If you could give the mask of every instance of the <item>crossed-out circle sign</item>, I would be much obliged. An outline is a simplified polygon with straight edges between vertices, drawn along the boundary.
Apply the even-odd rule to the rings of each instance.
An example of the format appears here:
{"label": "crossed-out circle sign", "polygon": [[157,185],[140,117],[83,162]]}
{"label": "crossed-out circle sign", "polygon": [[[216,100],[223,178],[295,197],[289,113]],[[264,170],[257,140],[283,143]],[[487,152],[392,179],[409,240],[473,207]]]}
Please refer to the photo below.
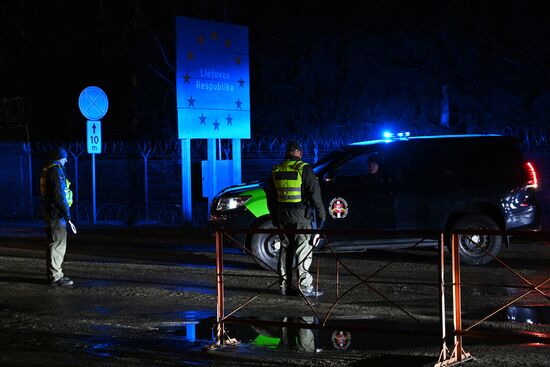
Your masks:
{"label": "crossed-out circle sign", "polygon": [[88,120],[97,121],[104,117],[108,109],[108,99],[106,95],[103,90],[98,87],[94,86],[89,86],[82,91],[79,97],[79,107],[81,112]]}

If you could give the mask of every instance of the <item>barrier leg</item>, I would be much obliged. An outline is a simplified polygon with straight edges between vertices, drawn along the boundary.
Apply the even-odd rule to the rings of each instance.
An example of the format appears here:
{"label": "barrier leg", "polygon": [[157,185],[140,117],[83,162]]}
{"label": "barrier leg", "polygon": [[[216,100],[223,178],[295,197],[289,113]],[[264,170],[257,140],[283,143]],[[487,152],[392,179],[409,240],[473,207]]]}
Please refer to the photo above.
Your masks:
{"label": "barrier leg", "polygon": [[223,233],[220,231],[216,231],[215,235],[216,241],[216,264],[217,286],[217,315],[216,346],[224,345],[224,326],[223,322],[224,314],[224,300],[223,267]]}
{"label": "barrier leg", "polygon": [[446,322],[445,299],[445,270],[444,265],[445,241],[444,234],[441,234],[438,249],[439,253],[438,274],[439,288],[440,316],[441,330],[440,353],[439,357],[438,362],[434,367],[439,367],[444,366],[444,362],[448,360],[449,350],[446,344]]}
{"label": "barrier leg", "polygon": [[470,354],[465,352],[462,345],[462,336],[463,330],[462,330],[461,307],[461,291],[460,268],[460,258],[459,251],[458,234],[453,233],[451,239],[452,272],[453,292],[453,320],[455,337],[454,338],[454,348],[450,357],[445,361],[437,364],[440,366],[455,366],[474,359]]}

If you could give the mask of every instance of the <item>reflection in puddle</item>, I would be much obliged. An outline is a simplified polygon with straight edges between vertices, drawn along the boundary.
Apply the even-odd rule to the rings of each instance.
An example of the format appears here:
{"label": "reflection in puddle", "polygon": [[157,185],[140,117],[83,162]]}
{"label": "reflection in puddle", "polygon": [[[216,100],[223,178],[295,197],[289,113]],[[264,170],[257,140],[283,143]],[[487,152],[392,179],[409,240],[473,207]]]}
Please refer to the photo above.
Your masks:
{"label": "reflection in puddle", "polygon": [[[388,325],[387,320],[382,324],[374,325],[371,319],[335,319],[325,327],[321,327],[319,320],[312,316],[300,316],[296,317],[283,317],[278,320],[270,319],[246,319],[230,318],[225,324],[225,329],[229,337],[237,339],[241,344],[248,345],[253,348],[264,348],[272,350],[288,350],[302,352],[317,353],[328,350],[336,350],[340,351],[374,349],[393,349],[407,347],[430,346],[437,346],[438,338],[436,334],[417,333],[412,338],[410,333],[401,334],[397,333],[390,335],[388,331],[383,332],[391,337],[392,343],[388,344],[386,338],[381,338],[377,331],[386,328],[390,330],[395,329],[396,325]],[[215,317],[201,319],[193,325],[194,331],[190,331],[191,326],[185,322],[198,320],[184,319],[180,327],[186,327],[186,336],[193,335],[194,340],[214,340]]]}
{"label": "reflection in puddle", "polygon": [[[398,350],[404,348],[433,347],[437,348],[440,337],[436,324],[434,330],[419,329],[418,325],[400,322],[394,322],[387,320],[377,320],[361,318],[335,318],[329,321],[326,326],[322,327],[317,319],[312,316],[301,316],[273,319],[229,318],[224,325],[228,336],[254,348],[264,348],[272,350],[289,350],[314,353],[330,350],[334,351],[363,350]],[[486,329],[481,328],[478,333],[472,333],[468,337],[489,337],[493,343],[515,343],[519,344],[532,343],[543,345],[549,345],[550,334],[524,331],[502,332],[492,329]],[[215,320],[214,316],[207,318],[201,318],[197,324],[197,318],[192,318],[195,322],[192,327],[185,323],[186,335],[192,336],[193,340],[214,340]]]}
{"label": "reflection in puddle", "polygon": [[529,324],[550,324],[550,305],[534,304],[530,304],[526,305],[509,306],[507,309],[507,318],[509,321]]}
{"label": "reflection in puddle", "polygon": [[93,344],[90,348],[92,349],[92,354],[99,356],[106,357],[111,357],[112,353],[105,351],[106,349],[111,348],[112,348],[113,344],[114,343],[98,343],[94,345]]}
{"label": "reflection in puddle", "polygon": [[[163,316],[183,320],[176,322],[169,322],[161,324],[160,328],[167,332],[174,333],[179,337],[183,329],[185,335],[181,335],[185,341],[193,342],[197,342],[197,327],[200,323],[199,339],[204,341],[205,340],[211,341],[214,337],[214,333],[213,329],[215,321],[214,314],[212,311],[202,310],[194,310],[190,311],[185,311],[179,312]],[[203,322],[200,320],[208,320]]]}
{"label": "reflection in puddle", "polygon": [[258,325],[251,325],[250,327],[259,334],[255,339],[251,341],[251,345],[266,347],[270,349],[286,349],[307,352],[319,352],[320,350],[315,347],[315,341],[317,330],[300,327],[299,324],[307,325],[319,322],[312,316],[304,316],[295,318],[284,317],[282,321],[290,325],[283,325],[279,328],[270,329],[264,328]]}
{"label": "reflection in puddle", "polygon": [[111,341],[112,337],[94,336],[96,337],[90,337],[83,340],[84,344],[84,348],[86,352],[90,354],[95,356],[106,357],[113,357],[114,343]]}

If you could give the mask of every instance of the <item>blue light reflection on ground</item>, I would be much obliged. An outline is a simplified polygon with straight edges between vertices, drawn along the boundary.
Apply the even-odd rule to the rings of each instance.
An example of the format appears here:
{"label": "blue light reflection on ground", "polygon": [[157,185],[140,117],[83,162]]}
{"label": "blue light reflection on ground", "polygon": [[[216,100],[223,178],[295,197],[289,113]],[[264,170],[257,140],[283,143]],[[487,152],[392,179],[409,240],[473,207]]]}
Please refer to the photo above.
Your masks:
{"label": "blue light reflection on ground", "polygon": [[[214,269],[217,267],[214,265],[197,264],[189,263],[177,263],[174,265],[185,267],[199,269]],[[243,267],[231,266],[224,264],[224,269],[229,270],[241,270],[242,268]]]}
{"label": "blue light reflection on ground", "polygon": [[[205,244],[203,245],[186,245],[178,246],[177,251],[187,252],[208,253],[215,253],[215,244]],[[225,247],[223,250],[224,254],[244,254],[243,250],[236,247]]]}
{"label": "blue light reflection on ground", "polygon": [[104,357],[111,357],[112,355],[112,353],[104,351],[105,352],[95,351],[98,350],[104,350],[112,347],[113,345],[113,343],[98,343],[96,344],[91,346],[91,349],[94,351],[92,352],[95,356],[96,355]]}
{"label": "blue light reflection on ground", "polygon": [[[95,336],[91,337],[88,337],[83,340],[84,344],[84,349],[87,353],[95,356],[106,357],[113,357],[114,355],[113,353],[116,349],[116,345],[111,341],[113,337],[109,336]],[[99,328],[100,330],[103,328]]]}
{"label": "blue light reflection on ground", "polygon": [[176,313],[177,316],[187,321],[198,321],[212,317],[216,314],[214,312],[210,310],[192,310],[190,311],[183,311]]}

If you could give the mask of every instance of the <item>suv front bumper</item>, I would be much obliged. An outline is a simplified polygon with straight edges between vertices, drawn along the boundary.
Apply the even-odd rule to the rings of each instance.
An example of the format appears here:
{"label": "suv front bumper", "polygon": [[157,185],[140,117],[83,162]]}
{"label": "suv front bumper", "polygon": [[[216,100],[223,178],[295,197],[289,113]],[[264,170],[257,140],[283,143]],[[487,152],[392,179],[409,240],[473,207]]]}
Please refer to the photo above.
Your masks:
{"label": "suv front bumper", "polygon": [[[257,218],[245,207],[241,207],[236,209],[222,212],[218,211],[212,211],[209,217],[209,230],[213,233],[217,230],[224,230],[227,232],[230,242],[233,243],[238,247],[246,246],[246,234],[245,230],[250,229]],[[233,229],[236,229],[240,231],[230,231]]]}

